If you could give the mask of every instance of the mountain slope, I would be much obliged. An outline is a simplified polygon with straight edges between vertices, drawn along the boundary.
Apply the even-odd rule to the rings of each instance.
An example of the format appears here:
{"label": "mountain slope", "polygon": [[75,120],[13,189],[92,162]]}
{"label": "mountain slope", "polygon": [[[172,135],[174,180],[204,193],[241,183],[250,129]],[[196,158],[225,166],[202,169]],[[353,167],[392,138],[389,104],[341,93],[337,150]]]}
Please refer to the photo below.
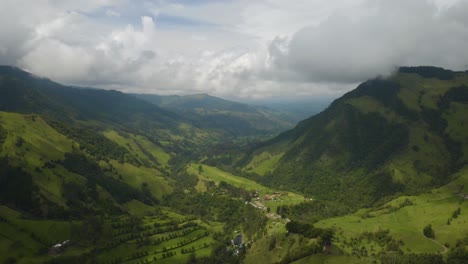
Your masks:
{"label": "mountain slope", "polygon": [[[416,67],[412,68],[401,68],[397,74],[388,78],[367,81],[331,104],[325,111],[302,122],[295,128],[282,134],[254,150],[248,157],[241,161],[245,168],[244,172],[253,176],[261,182],[293,188],[322,199],[340,201],[354,207],[368,205],[383,197],[397,193],[414,193],[433,186],[439,186],[450,181],[450,176],[468,162],[467,115],[468,111],[468,74],[448,71],[443,69],[431,67]],[[259,169],[266,164],[268,168]]]}
{"label": "mountain slope", "polygon": [[[0,263],[137,263],[186,263],[195,258],[203,263],[217,260],[239,259],[225,251],[225,245],[235,230],[248,229],[250,238],[260,234],[266,220],[262,213],[240,200],[237,194],[226,195],[223,188],[229,188],[228,183],[212,189],[213,195],[198,194],[190,184],[198,179],[195,175],[188,175],[183,169],[187,161],[203,153],[219,140],[223,140],[220,133],[195,127],[188,119],[131,96],[118,92],[64,86],[12,67],[0,67]],[[246,217],[257,221],[245,222]]]}
{"label": "mountain slope", "polygon": [[[14,112],[26,114],[39,114],[52,126],[60,132],[69,136],[83,145],[92,148],[96,144],[106,143],[110,144],[106,138],[101,135],[102,131],[113,130],[126,133],[142,134],[155,144],[164,148],[166,152],[180,152],[187,153],[192,151],[197,146],[208,144],[221,140],[219,132],[194,126],[191,121],[172,112],[162,109],[155,105],[120,92],[95,89],[65,86],[46,79],[34,76],[17,68],[6,66],[0,66],[0,111]],[[89,137],[95,138],[90,142]]]}
{"label": "mountain slope", "polygon": [[226,100],[204,94],[191,95],[185,96],[167,96],[140,94],[133,94],[138,98],[152,103],[168,110],[177,112],[180,115],[191,119],[197,126],[224,132],[226,136],[271,135],[278,133],[291,128],[295,125],[295,119],[291,117],[291,114],[283,111],[277,111],[266,107],[254,106]]}
{"label": "mountain slope", "polygon": [[161,124],[174,126],[179,117],[172,113],[161,109],[151,104],[145,103],[132,97],[116,91],[112,91],[84,88],[67,87],[43,78],[36,77],[17,68],[6,66],[0,66],[0,88],[3,96],[0,99],[0,111],[7,111],[25,113],[49,113],[59,117],[68,115],[80,120],[87,120],[92,119],[109,122],[128,122],[139,115],[141,115],[150,120]]}
{"label": "mountain slope", "polygon": [[[156,203],[162,196],[171,192],[174,182],[167,177],[172,169],[169,163],[175,156],[190,156],[195,146],[198,151],[211,135],[215,141],[217,134],[199,129],[185,122],[182,117],[136,98],[119,92],[63,86],[50,80],[36,77],[17,68],[5,66],[0,66],[0,159],[6,170],[1,173],[1,179],[10,185],[33,186],[22,194],[24,201],[35,201],[24,206],[12,206],[46,218],[49,211],[55,212],[57,217],[71,217],[78,212],[113,212],[124,203],[135,199],[148,204]],[[12,196],[4,196],[3,202],[15,202],[14,190],[7,189],[13,191]],[[70,191],[80,187],[84,184],[88,185],[81,191]],[[17,181],[8,174],[18,174]]]}
{"label": "mountain slope", "polygon": [[[422,263],[465,263],[468,255],[465,248],[468,244],[468,227],[465,223],[468,219],[468,204],[463,197],[468,192],[468,165],[457,174],[457,179],[442,187],[415,196],[401,196],[384,203],[377,204],[373,207],[363,208],[351,214],[319,220],[312,220],[320,210],[334,210],[330,206],[320,208],[320,201],[305,201],[298,205],[281,205],[277,210],[284,218],[305,223],[314,223],[313,227],[322,228],[330,228],[334,230],[333,245],[326,254],[315,253],[310,250],[311,246],[307,244],[308,240],[298,234],[291,233],[287,234],[277,230],[270,230],[269,235],[254,243],[248,253],[245,263],[257,263],[261,261],[271,263]],[[435,237],[426,237],[422,231],[430,224]]]}

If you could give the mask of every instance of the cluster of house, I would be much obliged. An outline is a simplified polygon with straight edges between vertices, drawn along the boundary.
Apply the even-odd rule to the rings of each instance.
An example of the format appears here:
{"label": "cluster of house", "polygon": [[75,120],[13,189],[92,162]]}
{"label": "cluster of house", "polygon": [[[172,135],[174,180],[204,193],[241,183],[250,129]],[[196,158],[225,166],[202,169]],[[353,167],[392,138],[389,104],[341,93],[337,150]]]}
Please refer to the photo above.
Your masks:
{"label": "cluster of house", "polygon": [[275,194],[268,195],[264,195],[263,200],[268,201],[275,200],[279,200],[279,197],[283,195],[282,194],[278,192],[273,193]]}
{"label": "cluster of house", "polygon": [[256,201],[249,203],[254,207],[260,210],[265,211],[267,210],[267,207],[266,207],[261,203],[259,201]]}
{"label": "cluster of house", "polygon": [[50,248],[48,254],[52,256],[61,254],[69,245],[70,244],[70,240],[66,240],[61,243],[56,244]]}
{"label": "cluster of house", "polygon": [[[283,196],[287,196],[288,194],[287,192],[283,193],[279,192],[275,192],[272,194],[266,194],[263,196],[261,198],[258,191],[256,191],[250,195],[252,195],[252,198],[256,198],[249,203],[254,207],[258,209],[263,211],[267,211],[269,209],[261,202],[270,201],[281,201],[280,197]],[[247,205],[249,202],[246,202]]]}
{"label": "cluster of house", "polygon": [[266,194],[262,197],[259,196],[259,192],[257,191],[255,191],[251,196],[257,200],[269,201],[280,200],[279,198],[284,195],[285,196],[289,194],[287,193],[274,192],[273,194]]}

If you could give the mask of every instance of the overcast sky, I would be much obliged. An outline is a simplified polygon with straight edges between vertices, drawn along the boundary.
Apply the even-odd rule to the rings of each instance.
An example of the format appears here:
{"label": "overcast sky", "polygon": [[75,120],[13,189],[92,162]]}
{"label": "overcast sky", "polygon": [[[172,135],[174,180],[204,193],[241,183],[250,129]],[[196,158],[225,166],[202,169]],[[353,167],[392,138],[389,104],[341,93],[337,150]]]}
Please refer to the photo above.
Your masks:
{"label": "overcast sky", "polygon": [[398,65],[434,65],[456,70],[468,70],[468,0],[174,0],[0,0],[0,64],[14,65],[62,83],[141,93],[176,94],[208,93],[216,96],[250,98],[325,96],[338,96],[353,88],[360,82],[379,75],[389,75]]}

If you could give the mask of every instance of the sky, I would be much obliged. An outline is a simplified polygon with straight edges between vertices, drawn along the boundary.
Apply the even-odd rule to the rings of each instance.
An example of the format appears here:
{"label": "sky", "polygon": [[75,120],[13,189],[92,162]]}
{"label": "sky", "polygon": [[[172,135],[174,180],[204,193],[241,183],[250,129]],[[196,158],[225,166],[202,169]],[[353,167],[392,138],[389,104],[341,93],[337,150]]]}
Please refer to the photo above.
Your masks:
{"label": "sky", "polygon": [[0,0],[0,64],[17,66],[33,73],[64,84],[86,86],[137,93],[172,94],[180,95],[202,93],[228,98],[260,99],[297,98],[328,96],[338,96],[356,87],[359,83],[371,78],[390,75],[399,66],[433,65],[455,70],[468,70],[468,0],[173,0]]}

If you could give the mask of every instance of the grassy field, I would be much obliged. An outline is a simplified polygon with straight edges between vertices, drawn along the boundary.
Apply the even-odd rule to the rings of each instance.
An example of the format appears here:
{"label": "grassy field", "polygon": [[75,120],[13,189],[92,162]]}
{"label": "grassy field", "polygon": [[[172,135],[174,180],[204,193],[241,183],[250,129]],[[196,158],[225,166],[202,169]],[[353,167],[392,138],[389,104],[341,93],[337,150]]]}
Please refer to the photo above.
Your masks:
{"label": "grassy field", "polygon": [[0,125],[6,130],[8,134],[0,152],[2,156],[6,155],[24,157],[27,167],[41,167],[45,162],[64,158],[64,153],[71,151],[73,145],[78,146],[74,142],[58,132],[51,127],[39,116],[0,112]]}
{"label": "grassy field", "polygon": [[122,135],[117,132],[113,130],[109,130],[109,131],[102,132],[104,136],[120,145],[120,146],[124,147],[136,156],[140,161],[152,164],[156,163],[164,168],[168,165],[168,161],[172,157],[164,151],[161,147],[153,143],[146,138],[142,136],[129,133]]}
{"label": "grassy field", "polygon": [[258,155],[254,156],[248,165],[246,165],[246,171],[248,172],[252,172],[262,176],[268,173],[273,171],[275,168],[275,166],[285,153],[273,154],[272,154],[266,151],[267,152],[263,152]]}
{"label": "grassy field", "polygon": [[75,148],[79,148],[78,144],[58,132],[51,127],[39,116],[0,112],[0,124],[7,132],[7,137],[4,143],[0,148],[0,156],[8,156],[10,161],[19,166],[32,175],[35,183],[39,186],[42,194],[50,200],[60,205],[64,205],[61,188],[64,176],[71,180],[78,180],[82,177],[66,171],[61,165],[51,169],[43,167],[45,163],[58,160],[63,160],[65,153],[70,152]]}
{"label": "grassy field", "polygon": [[18,220],[10,220],[14,225],[23,230],[27,233],[33,233],[43,241],[47,244],[55,244],[66,240],[71,238],[71,230],[74,223],[72,222],[59,221],[43,220],[42,221],[17,219]]}
{"label": "grassy field", "polygon": [[[71,238],[71,230],[73,225],[77,225],[78,222],[43,220],[28,220],[22,219],[20,213],[4,206],[0,206],[0,263],[9,258],[16,259],[20,263],[40,263],[51,258],[47,256],[47,249],[55,244]],[[81,254],[83,249],[66,252],[65,255],[76,254]]]}
{"label": "grassy field", "polygon": [[3,261],[9,257],[31,256],[36,254],[36,253],[42,246],[40,243],[32,239],[27,233],[19,231],[18,229],[9,224],[4,222],[0,222],[0,261],[4,262]]}
{"label": "grassy field", "polygon": [[[112,165],[118,173],[122,176],[122,180],[131,186],[138,189],[142,188],[144,183],[156,198],[161,199],[163,195],[168,194],[172,192],[172,188],[169,183],[167,179],[162,176],[162,173],[155,169],[151,168],[139,167],[126,163],[120,163],[117,161],[111,160],[108,164]],[[100,166],[106,167],[102,161]]]}
{"label": "grassy field", "polygon": [[250,264],[263,263],[277,263],[286,258],[294,259],[294,256],[299,256],[306,253],[308,248],[312,247],[316,244],[316,240],[307,239],[302,236],[293,234],[288,235],[284,232],[280,233],[271,234],[255,242],[249,250],[244,263]]}
{"label": "grassy field", "polygon": [[245,173],[252,173],[256,174],[260,176],[264,176],[266,174],[275,170],[281,159],[285,155],[285,150],[289,147],[287,142],[279,142],[271,145],[266,148],[261,148],[255,151],[251,156],[250,162],[244,166],[243,171]]}
{"label": "grassy field", "polygon": [[[375,232],[381,230],[389,230],[392,237],[403,242],[401,248],[404,252],[425,253],[446,252],[445,247],[454,246],[455,241],[468,235],[468,203],[457,194],[462,186],[468,186],[468,167],[458,173],[459,179],[446,186],[418,196],[399,197],[379,208],[371,209],[361,209],[357,213],[341,217],[323,220],[314,225],[318,227],[331,227],[337,231],[337,245],[349,253],[356,247],[364,246],[368,252],[376,253],[377,249],[374,244],[374,250],[370,249],[373,244],[362,241],[360,245],[346,246],[345,241],[349,242],[364,232]],[[435,233],[435,241],[424,236],[422,230],[430,223]],[[452,215],[459,207],[462,213],[456,218],[452,218]],[[405,200],[411,202],[405,204]]]}
{"label": "grassy field", "polygon": [[133,200],[129,202],[124,204],[123,207],[129,214],[136,216],[143,216],[148,215],[156,210],[155,209],[155,208],[151,206],[145,204],[137,200]]}
{"label": "grassy field", "polygon": [[[236,176],[232,174],[211,166],[200,164],[189,164],[186,169],[189,174],[195,175],[200,179],[198,180],[204,182],[208,181],[212,181],[218,184],[222,181],[227,183],[236,187],[241,187],[247,190],[251,190],[253,191],[257,190],[263,192],[269,192],[273,191],[269,188],[261,185],[251,180],[242,177]],[[199,173],[199,169],[200,165],[202,169],[201,173]]]}

